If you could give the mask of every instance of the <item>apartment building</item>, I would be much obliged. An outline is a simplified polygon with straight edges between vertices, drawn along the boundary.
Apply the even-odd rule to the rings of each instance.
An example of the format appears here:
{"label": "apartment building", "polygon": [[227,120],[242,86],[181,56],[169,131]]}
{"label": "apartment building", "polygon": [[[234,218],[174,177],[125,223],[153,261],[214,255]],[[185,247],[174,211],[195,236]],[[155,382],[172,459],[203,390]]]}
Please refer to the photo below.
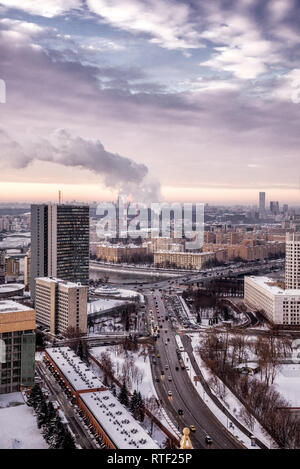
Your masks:
{"label": "apartment building", "polygon": [[286,256],[285,275],[286,289],[300,289],[300,233],[286,233]]}
{"label": "apartment building", "polygon": [[35,338],[36,318],[34,310],[14,301],[8,300],[0,300],[0,394],[20,391],[21,387],[32,387],[34,383],[35,347]]}
{"label": "apartment building", "polygon": [[115,263],[125,261],[129,261],[136,256],[143,256],[147,254],[147,247],[134,245],[133,244],[129,245],[120,245],[106,244],[102,244],[97,247],[97,258],[109,262]]}
{"label": "apartment building", "polygon": [[60,279],[47,277],[49,278],[37,278],[35,284],[35,297],[36,319],[38,323],[48,328],[52,334],[64,333],[68,328],[72,328],[86,334],[87,328],[87,299],[88,287],[78,283],[68,282]]}
{"label": "apartment building", "polygon": [[5,252],[4,250],[0,250],[0,284],[4,284],[5,282]]}
{"label": "apartment building", "polygon": [[204,268],[206,264],[216,259],[215,253],[211,252],[203,252],[199,253],[189,252],[158,251],[154,253],[154,265],[162,267],[173,267],[187,269],[200,269]]}

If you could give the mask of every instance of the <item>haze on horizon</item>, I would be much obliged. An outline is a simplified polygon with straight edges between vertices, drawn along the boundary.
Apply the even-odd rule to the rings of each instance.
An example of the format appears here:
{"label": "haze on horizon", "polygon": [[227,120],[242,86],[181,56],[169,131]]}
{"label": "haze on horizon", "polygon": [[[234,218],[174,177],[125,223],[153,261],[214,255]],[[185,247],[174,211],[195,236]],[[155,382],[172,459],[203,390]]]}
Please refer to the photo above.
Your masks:
{"label": "haze on horizon", "polygon": [[136,199],[202,202],[224,204],[256,204],[259,190],[267,191],[267,199],[298,206],[300,198],[299,150],[300,146],[299,118],[300,94],[299,38],[300,4],[298,0],[215,0],[211,2],[170,0],[46,0],[42,2],[31,0],[0,0],[0,79],[5,80],[7,91],[6,104],[0,104],[0,188],[0,202],[57,200],[58,189],[63,190],[65,200],[111,200],[121,191],[128,190]]}

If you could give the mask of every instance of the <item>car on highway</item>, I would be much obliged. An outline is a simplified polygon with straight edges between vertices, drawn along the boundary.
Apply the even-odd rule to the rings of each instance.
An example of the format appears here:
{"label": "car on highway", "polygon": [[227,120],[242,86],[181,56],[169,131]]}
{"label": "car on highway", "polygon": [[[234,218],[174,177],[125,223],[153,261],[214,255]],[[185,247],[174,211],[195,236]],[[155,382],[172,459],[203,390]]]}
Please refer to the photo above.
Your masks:
{"label": "car on highway", "polygon": [[172,377],[170,376],[168,376],[168,381],[172,381]]}
{"label": "car on highway", "polygon": [[178,409],[178,413],[179,415],[183,415],[183,410],[182,409]]}
{"label": "car on highway", "polygon": [[157,357],[158,358],[160,358],[160,354],[158,352]]}
{"label": "car on highway", "polygon": [[168,370],[169,368],[169,366],[167,365],[165,365],[165,369]]}
{"label": "car on highway", "polygon": [[165,342],[166,347],[168,344],[168,342]]}
{"label": "car on highway", "polygon": [[172,396],[172,391],[168,391],[168,396]]}
{"label": "car on highway", "polygon": [[196,431],[196,427],[194,425],[190,425],[190,431],[195,432]]}
{"label": "car on highway", "polygon": [[212,438],[208,435],[206,435],[205,440],[206,443],[208,444],[212,444]]}
{"label": "car on highway", "polygon": [[176,364],[175,369],[177,372],[179,369],[179,368]]}
{"label": "car on highway", "polygon": [[157,377],[155,377],[155,381],[158,382],[160,382],[160,379]]}

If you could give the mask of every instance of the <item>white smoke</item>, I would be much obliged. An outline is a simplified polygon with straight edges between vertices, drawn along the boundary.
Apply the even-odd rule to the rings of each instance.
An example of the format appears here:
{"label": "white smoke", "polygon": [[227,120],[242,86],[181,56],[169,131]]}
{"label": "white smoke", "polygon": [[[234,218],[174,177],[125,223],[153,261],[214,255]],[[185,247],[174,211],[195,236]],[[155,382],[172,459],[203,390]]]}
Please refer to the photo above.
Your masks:
{"label": "white smoke", "polygon": [[160,200],[160,186],[159,182],[151,178],[149,171],[146,165],[134,162],[133,160],[115,153],[108,152],[104,147],[100,140],[93,140],[71,135],[66,129],[58,129],[47,138],[38,138],[28,143],[20,144],[16,141],[11,139],[6,133],[0,130],[1,155],[1,159],[4,164],[18,169],[25,168],[35,161],[44,161],[51,162],[67,166],[87,169],[99,175],[104,184],[108,187],[117,190],[143,202],[157,201]]}

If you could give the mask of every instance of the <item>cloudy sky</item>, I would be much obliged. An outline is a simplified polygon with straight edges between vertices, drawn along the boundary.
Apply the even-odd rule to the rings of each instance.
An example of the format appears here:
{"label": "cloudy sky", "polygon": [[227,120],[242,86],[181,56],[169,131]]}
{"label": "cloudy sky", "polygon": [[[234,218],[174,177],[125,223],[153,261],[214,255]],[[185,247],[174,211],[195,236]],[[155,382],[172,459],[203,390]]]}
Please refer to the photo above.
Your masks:
{"label": "cloudy sky", "polygon": [[154,199],[160,196],[167,200],[218,203],[256,203],[258,190],[266,190],[268,199],[294,204],[300,202],[300,139],[299,122],[300,100],[300,0],[51,0],[0,0],[0,78],[6,82],[6,103],[0,103],[0,200],[55,200],[58,188],[63,190],[64,199],[91,200],[111,199],[120,191],[133,193],[136,198]]}

